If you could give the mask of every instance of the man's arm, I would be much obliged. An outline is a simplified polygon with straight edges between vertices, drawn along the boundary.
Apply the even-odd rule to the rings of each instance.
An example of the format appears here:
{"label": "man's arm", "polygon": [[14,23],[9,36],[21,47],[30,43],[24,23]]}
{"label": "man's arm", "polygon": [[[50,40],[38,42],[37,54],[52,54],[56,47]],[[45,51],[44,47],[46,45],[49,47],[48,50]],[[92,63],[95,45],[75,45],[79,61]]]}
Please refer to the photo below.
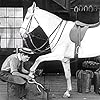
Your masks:
{"label": "man's arm", "polygon": [[19,61],[15,58],[13,58],[12,60],[11,58],[10,65],[12,75],[14,75],[22,77],[26,79],[27,79],[31,78],[27,75],[23,74],[19,72],[18,73],[18,69]]}
{"label": "man's arm", "polygon": [[23,65],[22,67],[22,72],[28,74],[29,74],[29,70],[28,72],[24,67]]}
{"label": "man's arm", "polygon": [[17,71],[13,71],[15,72],[12,72],[12,76],[13,75],[19,76],[28,80],[31,78],[29,75],[26,75],[21,73]]}

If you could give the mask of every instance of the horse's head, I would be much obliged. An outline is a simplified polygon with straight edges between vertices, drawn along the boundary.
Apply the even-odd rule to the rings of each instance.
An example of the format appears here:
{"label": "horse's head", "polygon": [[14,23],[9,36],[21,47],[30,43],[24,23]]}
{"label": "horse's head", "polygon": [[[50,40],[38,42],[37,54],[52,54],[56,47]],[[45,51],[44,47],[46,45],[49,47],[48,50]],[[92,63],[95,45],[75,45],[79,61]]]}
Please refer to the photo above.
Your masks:
{"label": "horse's head", "polygon": [[22,25],[20,29],[20,33],[23,38],[25,36],[25,32],[27,34],[31,32],[36,28],[39,26],[41,27],[46,34],[47,36],[51,36],[50,35],[56,28],[60,23],[62,20],[61,18],[45,10],[41,9],[38,7],[36,7],[36,3],[34,1],[32,6],[28,8],[27,12]]}
{"label": "horse's head", "polygon": [[[36,28],[38,24],[37,24],[36,20],[33,20],[34,12],[35,14],[35,9],[38,9],[38,7],[36,7],[36,3],[34,1],[32,5],[32,6],[28,8],[27,12],[22,25],[20,29],[20,33],[22,37],[27,37],[27,35],[31,30],[32,29],[33,31],[33,28]],[[34,21],[34,25],[36,26],[32,27],[31,22],[32,20],[32,24]]]}

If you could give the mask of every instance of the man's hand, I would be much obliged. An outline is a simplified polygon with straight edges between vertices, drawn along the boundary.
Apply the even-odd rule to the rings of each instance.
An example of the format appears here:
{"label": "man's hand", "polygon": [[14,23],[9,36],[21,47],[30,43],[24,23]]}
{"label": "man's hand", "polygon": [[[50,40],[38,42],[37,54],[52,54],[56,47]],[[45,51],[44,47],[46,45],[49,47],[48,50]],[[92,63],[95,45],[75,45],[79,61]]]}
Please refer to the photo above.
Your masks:
{"label": "man's hand", "polygon": [[22,68],[22,72],[28,74],[29,74],[29,70],[28,72],[23,66]]}
{"label": "man's hand", "polygon": [[34,75],[33,72],[30,72],[29,75],[29,77],[34,78],[36,77]]}

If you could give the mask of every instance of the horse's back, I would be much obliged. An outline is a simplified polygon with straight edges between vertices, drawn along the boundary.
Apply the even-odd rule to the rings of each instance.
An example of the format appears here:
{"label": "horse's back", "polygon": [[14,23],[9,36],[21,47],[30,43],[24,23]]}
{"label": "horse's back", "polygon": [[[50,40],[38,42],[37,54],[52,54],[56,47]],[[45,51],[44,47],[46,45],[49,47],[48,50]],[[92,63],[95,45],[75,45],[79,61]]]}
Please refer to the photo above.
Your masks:
{"label": "horse's back", "polygon": [[100,28],[100,24],[98,27],[90,28],[87,30],[83,39],[81,42],[81,46],[79,50],[79,57],[82,58],[88,57],[92,57],[100,55],[100,45],[99,47],[100,39],[100,32],[99,34]]}

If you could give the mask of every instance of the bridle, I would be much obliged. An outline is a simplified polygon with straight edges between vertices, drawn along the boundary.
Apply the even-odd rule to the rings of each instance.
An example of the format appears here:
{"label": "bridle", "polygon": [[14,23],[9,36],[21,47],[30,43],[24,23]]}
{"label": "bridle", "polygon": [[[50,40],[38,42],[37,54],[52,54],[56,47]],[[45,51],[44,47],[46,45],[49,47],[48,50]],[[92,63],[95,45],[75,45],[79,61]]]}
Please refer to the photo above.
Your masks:
{"label": "bridle", "polygon": [[[31,16],[31,17],[26,28],[20,27],[25,30],[26,30],[26,32],[32,44],[35,49],[33,50],[35,54],[40,54],[45,52],[49,50],[54,48],[57,44],[59,41],[61,37],[65,27],[67,23],[67,21],[65,24],[58,39],[54,46],[52,48],[49,46],[43,50],[39,50],[42,48],[49,42],[49,39],[54,33],[57,29],[58,29],[58,30],[55,35],[51,42],[48,44],[50,45],[56,37],[59,30],[63,21],[64,20],[61,21],[53,31],[48,38],[48,39],[44,39],[36,36],[34,34],[34,37],[40,38],[42,40],[46,40],[44,44],[43,42],[43,46],[42,44],[41,46],[37,48],[32,41],[32,39],[30,35],[31,34],[28,34],[31,24],[32,20],[32,17],[34,17],[34,18],[38,24],[40,27],[40,25],[37,19],[34,14],[34,12]],[[22,37],[22,38],[24,41],[26,46],[29,48],[29,47],[25,39],[25,38]],[[76,60],[69,62],[71,63],[75,62],[79,59],[74,59]],[[22,36],[22,35],[21,34],[21,36]]]}
{"label": "bridle", "polygon": [[[33,42],[32,39],[31,35],[29,34],[29,30],[31,25],[32,19],[34,17],[35,21],[38,23],[38,26],[40,26],[39,22],[35,16],[34,13],[31,16],[29,21],[27,25],[26,28],[21,27],[23,29],[26,30],[26,33],[28,36],[32,45],[35,49],[33,50],[34,51],[34,53],[39,54],[39,53],[42,53],[54,48],[57,44],[59,41],[63,32],[63,31],[66,25],[66,22],[62,30],[61,34],[60,35],[56,43],[55,44],[52,48],[49,46],[43,50],[41,50],[48,43],[51,36],[54,34],[54,33],[57,30],[56,34],[55,35],[49,44],[48,44],[51,45],[51,43],[53,42],[57,35],[58,32],[60,28],[63,21],[63,20],[58,24],[57,27],[53,30],[53,32],[50,34],[50,36],[48,37],[48,39],[44,39],[39,37],[39,39],[41,39],[41,40],[47,40],[40,47],[37,48]],[[29,47],[24,37],[21,38],[24,40],[25,44],[29,48]],[[38,38],[38,36],[36,36],[34,35],[34,37],[37,37]],[[34,12],[34,11],[33,11]],[[58,30],[57,29],[58,29]]]}

